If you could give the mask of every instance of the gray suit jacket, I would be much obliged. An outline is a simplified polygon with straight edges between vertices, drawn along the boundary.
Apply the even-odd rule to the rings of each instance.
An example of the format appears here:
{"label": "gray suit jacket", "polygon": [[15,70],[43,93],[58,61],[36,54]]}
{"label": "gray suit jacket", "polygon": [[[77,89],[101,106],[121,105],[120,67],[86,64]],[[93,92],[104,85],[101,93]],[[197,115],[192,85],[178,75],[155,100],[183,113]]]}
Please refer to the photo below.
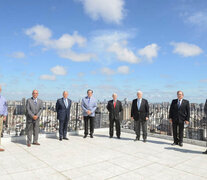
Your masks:
{"label": "gray suit jacket", "polygon": [[33,97],[28,99],[27,98],[26,107],[26,112],[27,122],[31,122],[35,120],[33,120],[33,116],[36,116],[34,115],[38,116],[38,119],[36,120],[39,120],[39,118],[43,110],[43,101],[37,98],[37,104],[34,103]]}

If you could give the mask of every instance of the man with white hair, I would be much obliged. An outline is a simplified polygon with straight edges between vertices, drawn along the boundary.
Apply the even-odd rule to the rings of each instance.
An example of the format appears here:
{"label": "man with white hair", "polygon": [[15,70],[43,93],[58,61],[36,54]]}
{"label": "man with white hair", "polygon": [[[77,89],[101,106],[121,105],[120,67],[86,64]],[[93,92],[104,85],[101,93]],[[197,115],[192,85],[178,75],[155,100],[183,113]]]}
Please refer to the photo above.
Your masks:
{"label": "man with white hair", "polygon": [[144,94],[140,91],[138,91],[137,94],[137,98],[133,100],[131,110],[131,117],[133,121],[134,119],[134,128],[136,135],[135,141],[139,141],[140,137],[140,129],[142,125],[143,137],[143,142],[146,142],[147,136],[147,121],[149,118],[149,108],[148,101],[146,99],[142,98],[142,94]]}
{"label": "man with white hair", "polygon": [[[3,121],[6,121],[6,118],[8,114],[7,107],[7,103],[5,98],[1,95],[2,88],[0,85],[0,145],[1,147],[1,135],[3,128]],[[4,151],[4,149],[0,147],[0,150],[0,151]]]}
{"label": "man with white hair", "polygon": [[38,97],[38,92],[37,90],[33,90],[31,98],[27,99],[26,106],[26,121],[27,139],[27,146],[30,147],[31,145],[32,137],[32,133],[33,135],[33,145],[41,145],[38,143],[39,125],[39,119],[41,114],[43,110],[43,101],[36,97]]}
{"label": "man with white hair", "polygon": [[109,112],[109,122],[110,120],[109,129],[109,134],[111,139],[113,137],[114,129],[114,121],[116,125],[116,134],[118,139],[120,139],[121,132],[120,123],[120,118],[119,113],[123,110],[121,102],[118,100],[117,99],[117,95],[118,94],[114,93],[112,95],[113,100],[108,101],[107,108]]}

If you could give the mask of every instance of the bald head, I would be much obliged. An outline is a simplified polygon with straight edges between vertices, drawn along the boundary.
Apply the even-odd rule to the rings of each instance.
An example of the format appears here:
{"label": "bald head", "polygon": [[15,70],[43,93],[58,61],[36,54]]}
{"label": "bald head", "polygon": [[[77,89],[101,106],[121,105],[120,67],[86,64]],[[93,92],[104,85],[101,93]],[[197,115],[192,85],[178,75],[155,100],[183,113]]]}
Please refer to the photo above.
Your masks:
{"label": "bald head", "polygon": [[38,90],[33,90],[32,95],[35,100],[38,96]]}
{"label": "bald head", "polygon": [[68,97],[68,92],[66,91],[63,92],[63,96],[66,100]]}

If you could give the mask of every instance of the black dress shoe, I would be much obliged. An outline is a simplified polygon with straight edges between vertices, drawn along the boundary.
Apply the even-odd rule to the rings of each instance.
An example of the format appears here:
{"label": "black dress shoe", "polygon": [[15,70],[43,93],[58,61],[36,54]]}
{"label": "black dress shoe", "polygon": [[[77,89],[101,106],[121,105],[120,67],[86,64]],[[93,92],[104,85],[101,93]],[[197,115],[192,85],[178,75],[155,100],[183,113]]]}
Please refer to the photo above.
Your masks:
{"label": "black dress shoe", "polygon": [[90,138],[93,138],[93,135],[90,135]]}
{"label": "black dress shoe", "polygon": [[88,135],[84,135],[83,138],[86,138],[87,136]]}
{"label": "black dress shoe", "polygon": [[203,154],[207,154],[207,150],[204,152],[202,152]]}
{"label": "black dress shoe", "polygon": [[62,139],[66,140],[70,140],[66,137]]}
{"label": "black dress shoe", "polygon": [[177,143],[175,143],[175,142],[170,145],[174,146],[179,144]]}
{"label": "black dress shoe", "polygon": [[179,143],[179,146],[182,147],[183,145],[183,143]]}
{"label": "black dress shoe", "polygon": [[60,137],[59,140],[62,141],[62,137]]}

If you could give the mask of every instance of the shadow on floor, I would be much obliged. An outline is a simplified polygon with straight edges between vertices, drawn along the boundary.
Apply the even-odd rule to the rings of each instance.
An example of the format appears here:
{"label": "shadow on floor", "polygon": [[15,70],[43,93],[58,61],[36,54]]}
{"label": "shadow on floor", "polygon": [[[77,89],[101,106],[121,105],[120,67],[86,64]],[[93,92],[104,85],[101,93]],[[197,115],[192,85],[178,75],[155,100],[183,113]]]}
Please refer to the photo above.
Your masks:
{"label": "shadow on floor", "polygon": [[187,149],[183,149],[174,147],[165,147],[165,149],[170,150],[181,152],[186,153],[198,154],[202,154],[202,152],[200,151],[191,150]]}
{"label": "shadow on floor", "polygon": [[171,145],[171,143],[161,141],[151,140],[147,140],[147,142],[157,144],[162,144]]}
{"label": "shadow on floor", "polygon": [[[109,135],[95,134],[94,133],[94,137],[98,137],[109,138]],[[115,137],[111,138],[113,139],[122,140],[133,140],[135,139],[122,137],[119,139],[117,139],[116,135]]]}

